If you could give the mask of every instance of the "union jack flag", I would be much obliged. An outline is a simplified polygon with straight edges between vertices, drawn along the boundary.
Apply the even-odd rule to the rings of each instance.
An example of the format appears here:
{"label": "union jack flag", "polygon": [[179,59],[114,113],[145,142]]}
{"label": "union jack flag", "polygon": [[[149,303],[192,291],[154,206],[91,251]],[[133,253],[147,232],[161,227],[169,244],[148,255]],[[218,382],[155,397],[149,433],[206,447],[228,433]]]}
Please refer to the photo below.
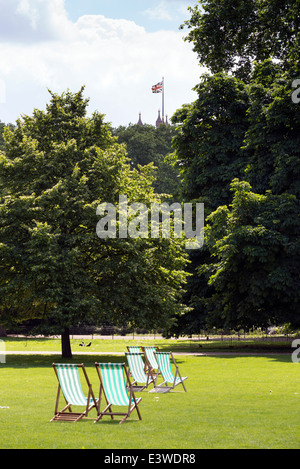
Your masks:
{"label": "union jack flag", "polygon": [[162,81],[158,83],[157,84],[152,86],[152,93],[161,93],[163,89],[163,83]]}

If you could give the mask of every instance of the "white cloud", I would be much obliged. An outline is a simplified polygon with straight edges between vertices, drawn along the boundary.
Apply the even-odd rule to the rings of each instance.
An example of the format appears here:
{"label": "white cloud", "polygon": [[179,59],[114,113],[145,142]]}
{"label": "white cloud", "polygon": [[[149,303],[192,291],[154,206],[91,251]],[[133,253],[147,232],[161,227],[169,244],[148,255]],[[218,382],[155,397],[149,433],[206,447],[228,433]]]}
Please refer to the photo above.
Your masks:
{"label": "white cloud", "polygon": [[64,0],[0,0],[0,40],[3,42],[14,42],[31,43],[41,41],[53,40],[68,35],[71,25],[64,8]]}
{"label": "white cloud", "polygon": [[[131,21],[110,19],[100,15],[82,16],[75,24],[69,21],[63,6],[63,0],[10,0],[15,9],[5,8],[8,19],[12,25],[15,14],[21,16],[23,30],[11,40],[9,31],[5,41],[0,39],[0,80],[4,80],[6,87],[6,102],[0,105],[0,119],[5,122],[12,122],[23,113],[31,114],[34,107],[43,108],[49,100],[47,88],[55,92],[61,92],[67,90],[78,91],[82,85],[86,86],[85,95],[90,98],[89,111],[98,110],[106,115],[106,120],[111,121],[114,126],[136,122],[140,111],[144,122],[154,124],[157,116],[157,111],[161,106],[161,95],[151,94],[151,86],[165,77],[166,88],[165,97],[165,110],[170,117],[183,104],[196,98],[191,90],[199,81],[200,69],[197,64],[197,57],[192,51],[190,45],[184,42],[180,32],[162,31],[147,33],[144,28]],[[31,40],[16,40],[24,34]],[[0,9],[7,1],[0,0]]]}

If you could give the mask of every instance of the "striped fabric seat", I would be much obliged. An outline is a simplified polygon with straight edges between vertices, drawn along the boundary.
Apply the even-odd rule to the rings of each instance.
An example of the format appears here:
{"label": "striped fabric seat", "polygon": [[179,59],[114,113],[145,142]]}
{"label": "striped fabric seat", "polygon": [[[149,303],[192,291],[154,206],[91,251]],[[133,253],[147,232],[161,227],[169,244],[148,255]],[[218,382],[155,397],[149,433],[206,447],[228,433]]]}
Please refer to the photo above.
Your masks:
{"label": "striped fabric seat", "polygon": [[156,355],[158,363],[159,368],[163,377],[165,382],[173,384],[175,381],[176,383],[180,382],[180,378],[178,377],[175,378],[171,367],[170,354],[166,352],[157,352]]}
{"label": "striped fabric seat", "polygon": [[149,363],[152,368],[152,369],[156,370],[158,369],[158,365],[155,353],[157,351],[155,347],[151,346],[146,346],[148,347],[143,347],[144,352]]}
{"label": "striped fabric seat", "polygon": [[[56,367],[58,375],[59,382],[63,393],[67,401],[72,405],[87,405],[87,398],[83,393],[80,380],[78,366],[76,365],[57,364]],[[93,398],[90,398],[90,402],[92,402]]]}
{"label": "striped fabric seat", "polygon": [[[178,367],[172,353],[170,352],[156,352],[155,354],[160,372],[164,381],[153,389],[153,390],[149,392],[167,392],[171,389],[174,389],[178,384],[182,384],[185,391],[186,391],[183,381],[187,379],[187,377],[181,377]],[[172,370],[171,358],[175,367],[175,376]],[[167,386],[168,383],[172,386]],[[162,386],[165,385],[165,387]]]}
{"label": "striped fabric seat", "polygon": [[[142,398],[136,399],[135,397],[133,389],[130,383],[128,371],[124,363],[97,363],[95,364],[100,381],[100,389],[99,400],[98,417],[95,422],[96,423],[105,415],[110,415],[112,419],[116,415],[121,415],[125,417],[119,423],[123,423],[130,415],[135,408],[141,421],[141,417],[138,405]],[[127,406],[127,412],[116,412],[112,411],[112,406]],[[101,402],[103,395],[107,405],[102,411],[100,410]],[[129,385],[129,395],[126,386],[126,380]]]}
{"label": "striped fabric seat", "polygon": [[[58,380],[58,388],[56,404],[54,416],[50,421],[57,420],[77,421],[86,416],[93,407],[97,407],[97,401],[95,397],[84,366],[83,364],[75,365],[77,364],[52,364]],[[81,368],[88,388],[88,395],[87,398],[83,392],[79,372]],[[67,405],[60,411],[58,411],[59,400],[61,390]],[[84,406],[86,410],[79,412],[73,412],[70,406]]]}
{"label": "striped fabric seat", "polygon": [[139,346],[127,346],[128,352],[131,353],[141,353],[141,350]]}
{"label": "striped fabric seat", "polygon": [[135,386],[135,390],[141,390],[145,388],[150,384],[153,383],[153,377],[150,369],[146,375],[145,369],[145,365],[141,353],[134,352],[130,353],[125,353],[130,371],[133,378],[133,384],[143,384],[143,386]]}
{"label": "striped fabric seat", "polygon": [[123,364],[115,363],[101,363],[99,365],[103,379],[103,383],[106,395],[109,402],[114,405],[123,406],[129,406],[129,398],[126,387],[124,372],[123,368]]}

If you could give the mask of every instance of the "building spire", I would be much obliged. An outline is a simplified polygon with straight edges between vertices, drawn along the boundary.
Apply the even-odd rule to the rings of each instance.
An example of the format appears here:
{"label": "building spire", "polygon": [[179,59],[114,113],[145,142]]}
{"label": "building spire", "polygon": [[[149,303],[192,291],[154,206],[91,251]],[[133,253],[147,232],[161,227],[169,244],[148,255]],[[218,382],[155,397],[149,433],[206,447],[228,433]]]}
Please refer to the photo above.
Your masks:
{"label": "building spire", "polygon": [[141,119],[141,113],[139,113],[139,119],[137,125],[139,125],[143,126],[143,123]]}
{"label": "building spire", "polygon": [[160,110],[158,110],[158,117],[156,121],[156,128],[158,128],[163,122],[160,116]]}

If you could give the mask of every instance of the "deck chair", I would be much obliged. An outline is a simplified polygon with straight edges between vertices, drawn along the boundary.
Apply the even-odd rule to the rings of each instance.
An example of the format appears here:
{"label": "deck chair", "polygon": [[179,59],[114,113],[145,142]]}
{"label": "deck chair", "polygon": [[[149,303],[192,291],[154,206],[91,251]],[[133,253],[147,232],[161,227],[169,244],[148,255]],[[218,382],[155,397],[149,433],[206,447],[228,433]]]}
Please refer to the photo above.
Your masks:
{"label": "deck chair", "polygon": [[157,377],[158,373],[159,375],[160,373],[157,361],[155,354],[155,352],[159,351],[159,349],[153,346],[149,346],[145,347],[142,347],[144,353],[147,366],[151,371],[153,375]]}
{"label": "deck chair", "polygon": [[141,353],[141,348],[138,346],[127,346],[127,349],[129,353]]}
{"label": "deck chair", "polygon": [[[141,348],[138,346],[127,346],[127,349],[129,353],[142,353]],[[145,372],[147,368],[147,366],[146,362],[144,366]],[[131,377],[131,371],[129,367],[129,373]]]}
{"label": "deck chair", "polygon": [[133,379],[132,385],[135,392],[140,391],[146,388],[152,383],[154,384],[154,380],[150,367],[145,373],[145,364],[142,357],[141,353],[134,352],[130,353],[125,353],[127,360],[129,368],[130,374]]}
{"label": "deck chair", "polygon": [[[97,401],[94,395],[91,384],[88,378],[85,368],[83,364],[57,364],[53,363],[53,367],[58,380],[58,388],[54,416],[50,421],[55,421],[59,420],[75,422],[83,418],[88,418],[88,414],[93,407],[97,408]],[[86,397],[83,392],[80,379],[79,370],[81,368],[88,387],[88,396]],[[58,410],[60,397],[61,392],[62,392],[66,405],[61,411]],[[79,412],[73,412],[71,406],[83,406],[86,410]]]}
{"label": "deck chair", "polygon": [[[183,381],[187,379],[187,377],[181,377],[178,367],[172,353],[170,352],[156,352],[155,354],[162,377],[164,381],[158,385],[156,385],[157,379],[156,380],[155,387],[149,392],[161,392],[163,393],[168,392],[173,389],[181,383],[186,393],[186,389]],[[175,376],[173,373],[171,365],[171,358],[175,368]],[[170,386],[167,385],[170,384]]]}
{"label": "deck chair", "polygon": [[[95,364],[100,381],[100,386],[98,410],[98,416],[94,423],[99,421],[104,416],[109,414],[113,420],[115,415],[124,416],[122,420],[118,423],[122,424],[129,416],[136,409],[139,418],[141,421],[141,415],[138,406],[141,400],[141,398],[136,399],[133,389],[129,381],[129,374],[127,369],[125,363],[95,363]],[[127,412],[116,412],[112,410],[112,406],[127,406]],[[106,407],[101,412],[100,408],[103,395],[106,401]],[[129,396],[126,386],[125,377],[129,385]]]}

